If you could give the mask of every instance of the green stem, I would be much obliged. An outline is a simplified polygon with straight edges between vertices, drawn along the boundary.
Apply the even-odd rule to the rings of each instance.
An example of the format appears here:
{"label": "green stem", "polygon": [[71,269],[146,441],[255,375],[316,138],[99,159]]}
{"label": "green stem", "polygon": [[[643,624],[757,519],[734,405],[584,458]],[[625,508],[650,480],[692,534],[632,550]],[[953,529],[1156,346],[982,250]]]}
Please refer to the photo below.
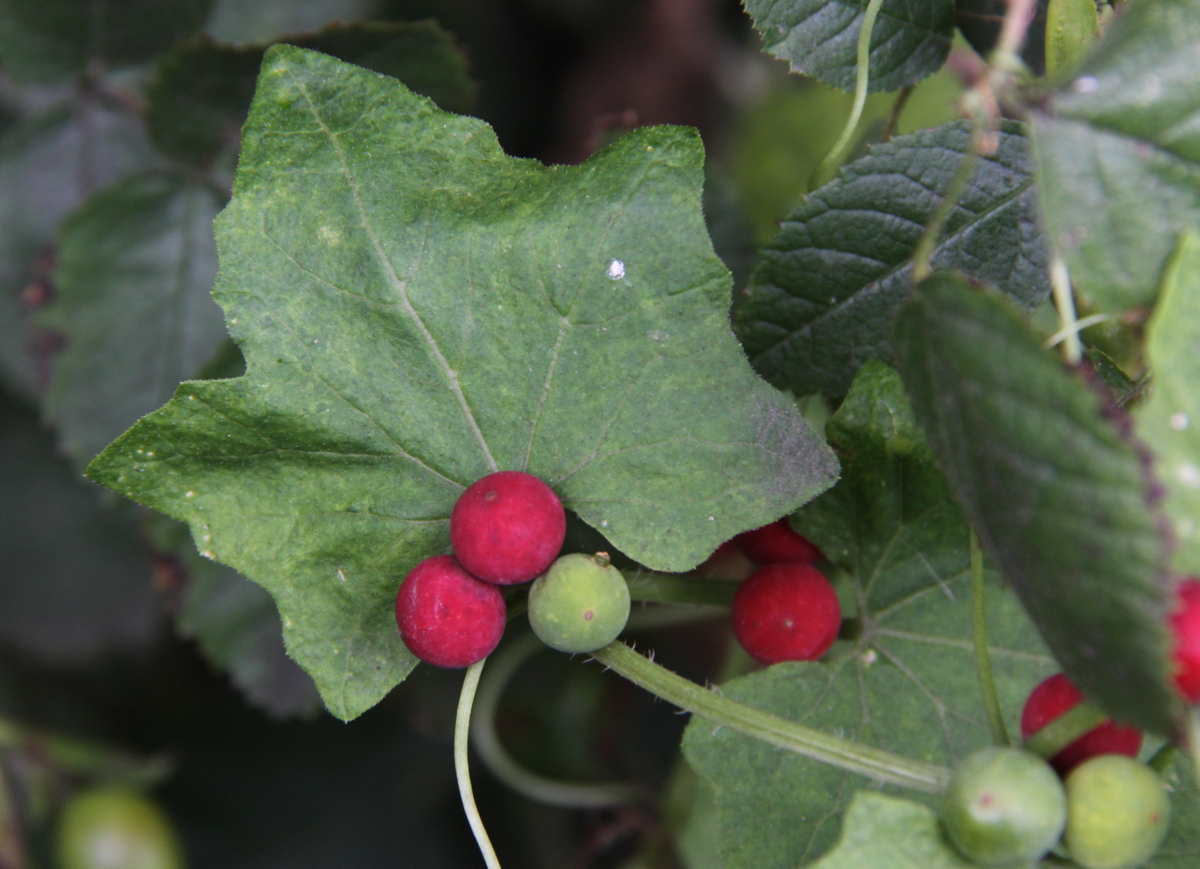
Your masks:
{"label": "green stem", "polygon": [[993,741],[997,746],[1009,746],[1010,742],[996,689],[987,637],[985,588],[983,570],[983,556],[976,533],[972,527],[970,531],[970,567],[972,582],[975,656],[982,697]]}
{"label": "green stem", "polygon": [[535,635],[527,634],[508,644],[500,653],[494,655],[486,676],[481,680],[471,716],[471,743],[480,757],[496,777],[514,790],[534,800],[553,805],[574,808],[591,808],[636,802],[642,795],[636,786],[621,783],[607,784],[588,784],[557,781],[530,771],[516,762],[503,746],[495,729],[496,713],[503,690],[521,666],[536,653],[546,647]]}
{"label": "green stem", "polygon": [[839,138],[818,165],[810,177],[809,184],[810,190],[819,186],[823,177],[838,165],[844,152],[849,145],[861,119],[867,95],[870,68],[870,41],[875,22],[881,8],[883,0],[870,0],[865,11],[860,29],[857,46],[856,89],[851,113]]}
{"label": "green stem", "polygon": [[1080,328],[1077,322],[1075,305],[1068,270],[1062,258],[1056,254],[1052,257],[1049,270],[1054,301],[1062,324],[1060,333],[1063,337],[1063,346],[1064,356],[1069,364],[1078,365],[1082,358],[1082,344],[1079,337]]}
{"label": "green stem", "polygon": [[1157,750],[1153,756],[1147,761],[1147,765],[1156,771],[1160,776],[1166,774],[1173,764],[1178,754],[1178,747],[1172,743],[1167,743]]}
{"label": "green stem", "polygon": [[46,732],[0,715],[0,747],[26,753],[47,763],[51,766],[80,776],[109,781],[117,781],[131,785],[152,785],[160,782],[170,774],[172,764],[166,756],[137,757],[106,745]]}
{"label": "green stem", "polygon": [[978,146],[973,138],[971,149],[964,157],[957,172],[933,216],[923,231],[914,252],[914,279],[918,282],[928,277],[931,272],[931,260],[935,246],[950,215],[958,203],[975,169],[979,159]]}
{"label": "green stem", "polygon": [[627,577],[631,599],[638,601],[679,604],[688,604],[728,608],[738,587],[738,583],[726,580],[708,579],[643,571],[639,571]]}
{"label": "green stem", "polygon": [[1023,744],[1024,748],[1046,759],[1052,758],[1080,737],[1110,719],[1099,707],[1087,702],[1082,702],[1051,722],[1028,738]]}
{"label": "green stem", "polygon": [[502,869],[478,811],[469,774],[468,746],[472,707],[483,667],[487,658],[469,666],[465,674],[456,715],[454,738],[454,763],[461,801],[470,826],[488,869]]}
{"label": "green stem", "polygon": [[698,685],[660,666],[618,641],[592,653],[593,658],[646,690],[683,709],[740,733],[801,755],[878,781],[930,794],[940,794],[945,788],[951,771],[943,767],[918,761],[828,734],[739,703]]}

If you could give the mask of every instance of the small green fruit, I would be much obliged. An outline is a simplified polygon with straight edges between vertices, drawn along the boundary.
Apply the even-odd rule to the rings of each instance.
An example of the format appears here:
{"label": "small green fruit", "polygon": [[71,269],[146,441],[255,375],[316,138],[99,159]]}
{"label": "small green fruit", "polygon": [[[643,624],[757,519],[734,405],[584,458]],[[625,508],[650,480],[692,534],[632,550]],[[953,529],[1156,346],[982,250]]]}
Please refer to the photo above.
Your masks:
{"label": "small green fruit", "polygon": [[1162,781],[1152,769],[1129,757],[1120,755],[1102,755],[1091,759],[1075,769],[1065,781],[1068,804],[1068,814],[1064,842],[1073,860],[1086,869],[1124,869],[1141,865],[1153,857],[1166,835],[1170,813],[1170,803]]}
{"label": "small green fruit", "polygon": [[1066,821],[1067,802],[1063,787],[1053,769],[1043,760],[1030,752],[1013,748],[988,747],[974,753],[959,764],[943,797],[941,814],[945,830],[955,847],[972,862],[984,867],[1018,867],[1035,862],[1047,853],[1059,839]]}
{"label": "small green fruit", "polygon": [[600,648],[614,640],[624,628],[630,612],[630,597],[627,585],[620,572],[609,564],[607,556],[602,553],[594,557],[581,554],[570,554],[558,558],[545,573],[536,579],[530,589],[528,601],[528,617],[534,632],[543,642],[555,649],[570,653],[589,652]]}
{"label": "small green fruit", "polygon": [[170,821],[156,804],[136,791],[122,787],[110,786],[85,790],[70,799],[60,815],[56,832],[56,849],[59,869],[183,869],[184,862],[180,845]]}

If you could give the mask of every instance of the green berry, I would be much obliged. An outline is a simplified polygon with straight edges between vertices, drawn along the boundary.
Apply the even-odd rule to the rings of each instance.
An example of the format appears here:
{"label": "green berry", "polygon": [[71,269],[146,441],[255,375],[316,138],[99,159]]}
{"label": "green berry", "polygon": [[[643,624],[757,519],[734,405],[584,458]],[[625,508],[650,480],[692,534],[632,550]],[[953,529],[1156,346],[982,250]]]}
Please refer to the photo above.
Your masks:
{"label": "green berry", "polygon": [[1170,803],[1161,779],[1152,769],[1129,757],[1120,755],[1102,755],[1089,760],[1075,769],[1065,781],[1068,804],[1068,813],[1064,842],[1073,860],[1086,869],[1122,869],[1139,866],[1153,857],[1166,835],[1170,813]]}
{"label": "green berry", "polygon": [[111,786],[86,790],[69,799],[60,816],[56,832],[56,848],[59,869],[183,869],[182,851],[170,821],[156,804],[136,791],[127,788]]}
{"label": "green berry", "polygon": [[528,601],[529,621],[536,635],[551,648],[570,653],[588,652],[600,648],[614,640],[624,628],[630,612],[630,597],[627,585],[620,572],[609,564],[607,556],[602,553],[594,557],[581,554],[570,554],[558,558],[545,573],[536,579],[530,589]]}
{"label": "green berry", "polygon": [[1047,853],[1059,839],[1066,821],[1067,802],[1063,787],[1054,771],[1044,760],[1030,752],[1013,748],[988,747],[975,752],[959,764],[943,797],[941,814],[946,833],[956,848],[972,862],[985,867],[1019,867],[1035,862]]}

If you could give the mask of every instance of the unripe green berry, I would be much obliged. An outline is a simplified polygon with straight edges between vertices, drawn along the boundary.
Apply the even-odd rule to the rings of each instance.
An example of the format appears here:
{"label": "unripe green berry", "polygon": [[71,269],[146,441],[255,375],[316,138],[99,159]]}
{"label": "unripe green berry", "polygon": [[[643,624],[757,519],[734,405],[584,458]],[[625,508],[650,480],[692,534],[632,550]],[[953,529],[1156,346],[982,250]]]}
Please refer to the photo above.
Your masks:
{"label": "unripe green berry", "polygon": [[625,627],[630,611],[630,597],[627,585],[621,573],[609,564],[607,556],[601,553],[594,557],[581,554],[571,554],[560,557],[531,585],[528,601],[528,617],[534,632],[543,642],[555,649],[570,653],[595,651],[613,641]]}
{"label": "unripe green berry", "polygon": [[1170,815],[1170,803],[1162,781],[1155,771],[1130,757],[1119,755],[1101,755],[1087,761],[1074,770],[1065,781],[1068,804],[1068,814],[1064,842],[1073,860],[1086,869],[1123,869],[1142,865],[1156,853],[1166,834]]}
{"label": "unripe green berry", "polygon": [[943,797],[941,816],[946,833],[956,848],[972,862],[985,867],[1023,867],[1040,859],[1056,844],[1066,823],[1067,802],[1063,787],[1053,769],[1037,755],[1020,749],[989,747],[975,752],[959,764]]}

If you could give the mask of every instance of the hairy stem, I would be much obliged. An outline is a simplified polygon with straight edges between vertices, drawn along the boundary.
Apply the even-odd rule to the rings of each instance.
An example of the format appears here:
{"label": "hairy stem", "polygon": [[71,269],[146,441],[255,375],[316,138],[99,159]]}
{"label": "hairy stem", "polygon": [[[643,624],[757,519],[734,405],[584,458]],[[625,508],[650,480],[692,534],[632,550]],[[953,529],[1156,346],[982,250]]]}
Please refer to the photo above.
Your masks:
{"label": "hairy stem", "polygon": [[590,784],[557,781],[530,771],[516,762],[503,746],[495,729],[495,715],[503,690],[521,666],[536,653],[546,647],[535,635],[527,634],[511,643],[494,656],[486,676],[481,680],[471,716],[471,742],[480,757],[497,778],[514,790],[534,800],[552,805],[574,808],[591,808],[631,803],[643,796],[636,786],[624,783]]}
{"label": "hairy stem", "polygon": [[861,119],[866,100],[869,81],[870,51],[870,41],[875,22],[882,5],[882,0],[870,0],[864,13],[857,44],[857,58],[855,98],[850,115],[839,138],[818,165],[810,177],[809,188],[813,189],[819,185],[826,174],[838,165],[844,152],[849,145]]}
{"label": "hairy stem", "polygon": [[488,869],[502,869],[477,809],[470,778],[468,751],[471,714],[476,692],[486,658],[468,667],[465,674],[456,715],[454,738],[454,763],[461,801],[470,826]]}
{"label": "hairy stem", "polygon": [[982,697],[993,741],[997,746],[1009,746],[1010,742],[995,685],[987,637],[985,587],[983,573],[983,556],[976,532],[970,529],[970,567],[972,582],[975,656]]}
{"label": "hairy stem", "polygon": [[654,663],[618,641],[592,653],[593,658],[648,691],[687,711],[761,741],[875,780],[930,794],[941,794],[951,773],[944,767],[918,761],[821,732],[729,699],[702,687]]}

